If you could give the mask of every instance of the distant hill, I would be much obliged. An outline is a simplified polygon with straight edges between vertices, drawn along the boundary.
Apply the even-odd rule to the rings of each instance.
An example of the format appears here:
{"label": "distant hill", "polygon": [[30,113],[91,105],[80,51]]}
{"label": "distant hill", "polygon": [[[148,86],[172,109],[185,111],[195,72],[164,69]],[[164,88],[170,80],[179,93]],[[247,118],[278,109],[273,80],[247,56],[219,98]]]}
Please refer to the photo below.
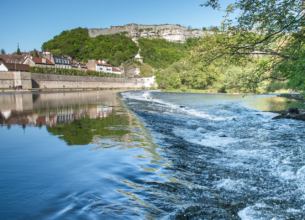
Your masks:
{"label": "distant hill", "polygon": [[108,60],[109,63],[114,66],[119,66],[123,62],[133,58],[137,54],[138,48],[135,42],[133,42],[131,38],[126,36],[122,32],[121,34],[105,35],[101,35],[94,38],[90,38],[88,32],[88,28],[80,28],[69,30],[63,31],[61,34],[56,36],[52,39],[42,44],[42,50],[50,49],[52,53],[60,55],[66,54],[70,56],[74,59],[79,61],[84,60],[85,62],[90,59],[101,60]]}

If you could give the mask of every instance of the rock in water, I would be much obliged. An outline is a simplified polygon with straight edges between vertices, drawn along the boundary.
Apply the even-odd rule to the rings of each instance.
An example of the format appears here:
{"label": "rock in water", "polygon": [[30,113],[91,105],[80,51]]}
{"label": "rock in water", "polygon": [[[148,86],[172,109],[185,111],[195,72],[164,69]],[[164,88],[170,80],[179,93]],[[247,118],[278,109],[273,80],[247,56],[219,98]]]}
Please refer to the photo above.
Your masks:
{"label": "rock in water", "polygon": [[299,114],[299,111],[297,107],[293,107],[289,109],[289,113],[294,114]]}

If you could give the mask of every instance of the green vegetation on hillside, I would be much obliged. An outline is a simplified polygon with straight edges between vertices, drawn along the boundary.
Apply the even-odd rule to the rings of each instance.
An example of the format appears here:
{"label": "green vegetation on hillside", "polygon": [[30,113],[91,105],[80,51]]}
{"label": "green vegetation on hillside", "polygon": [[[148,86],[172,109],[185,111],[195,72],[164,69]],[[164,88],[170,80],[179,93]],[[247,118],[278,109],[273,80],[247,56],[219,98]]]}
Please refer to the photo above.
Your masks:
{"label": "green vegetation on hillside", "polygon": [[154,73],[153,68],[149,65],[145,63],[141,64],[143,65],[139,65],[140,71],[140,76],[145,77],[150,77],[154,75]]}
{"label": "green vegetation on hillside", "polygon": [[78,61],[84,60],[85,62],[90,59],[101,60],[108,60],[109,63],[114,66],[119,66],[123,62],[128,60],[132,58],[137,54],[138,48],[136,44],[128,37],[123,34],[105,35],[101,35],[94,38],[90,38],[88,34],[88,29],[78,27],[80,28],[65,31],[46,42],[42,46],[43,50],[49,49],[53,53],[58,55],[62,55],[66,54],[70,56],[74,59]]}
{"label": "green vegetation on hillside", "polygon": [[186,43],[179,43],[169,42],[164,39],[151,39],[141,38],[138,40],[141,51],[141,55],[143,58],[144,62],[157,69],[165,69],[170,65],[189,55],[191,48],[197,44],[199,40],[198,38],[189,38]]}

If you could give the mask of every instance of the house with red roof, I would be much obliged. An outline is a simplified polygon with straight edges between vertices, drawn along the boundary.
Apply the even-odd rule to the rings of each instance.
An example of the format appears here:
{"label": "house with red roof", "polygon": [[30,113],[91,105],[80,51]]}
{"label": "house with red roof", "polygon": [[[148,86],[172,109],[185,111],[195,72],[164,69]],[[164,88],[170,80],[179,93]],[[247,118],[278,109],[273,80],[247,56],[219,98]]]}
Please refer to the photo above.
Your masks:
{"label": "house with red roof", "polygon": [[25,72],[29,72],[29,65],[24,64],[12,63],[0,62],[0,71],[16,71]]}
{"label": "house with red roof", "polygon": [[50,61],[50,60],[46,58],[32,57],[27,57],[23,62],[23,64],[28,64],[30,66],[48,67],[54,67],[54,63]]}
{"label": "house with red roof", "polygon": [[121,74],[121,70],[118,69],[112,66],[103,60],[99,60],[97,61],[93,60],[89,60],[87,64],[86,65],[89,70],[96,71],[104,72],[109,73]]}

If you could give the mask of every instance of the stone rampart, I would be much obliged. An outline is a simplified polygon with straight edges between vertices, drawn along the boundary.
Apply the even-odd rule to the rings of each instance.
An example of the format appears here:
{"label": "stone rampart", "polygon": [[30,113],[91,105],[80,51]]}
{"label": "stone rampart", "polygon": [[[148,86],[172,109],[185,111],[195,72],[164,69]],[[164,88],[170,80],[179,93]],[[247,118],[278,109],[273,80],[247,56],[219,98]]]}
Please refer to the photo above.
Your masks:
{"label": "stone rampart", "polygon": [[27,72],[23,72],[15,71],[16,72],[10,71],[0,71],[0,88],[10,88],[21,85],[24,87],[22,88],[32,88],[31,77],[31,73]]}
{"label": "stone rampart", "polygon": [[135,88],[140,88],[144,86],[144,82],[138,81],[135,79],[116,78],[104,77],[83,76],[67,75],[45,74],[35,73],[31,73],[33,82],[33,85],[37,84],[36,88],[64,88],[74,88],[81,87],[85,88],[89,87],[118,88],[128,88],[126,87]]}
{"label": "stone rampart", "polygon": [[106,29],[88,29],[89,36],[93,38],[100,35],[107,35],[125,32],[127,32],[129,37],[136,41],[139,38],[163,38],[168,41],[177,42],[185,42],[186,39],[193,37],[199,37],[208,34],[214,34],[213,31],[189,30],[184,27],[177,25],[167,24],[169,25],[147,25],[129,24],[124,26],[111,26],[110,29],[104,28]]}
{"label": "stone rampart", "polygon": [[37,73],[21,72],[10,72],[0,71],[0,88],[10,88],[21,85],[26,89],[33,88],[75,88],[79,87],[86,88],[94,87],[113,88],[140,88],[147,85],[144,80],[120,78],[102,77],[84,76],[68,75],[46,74]]}

